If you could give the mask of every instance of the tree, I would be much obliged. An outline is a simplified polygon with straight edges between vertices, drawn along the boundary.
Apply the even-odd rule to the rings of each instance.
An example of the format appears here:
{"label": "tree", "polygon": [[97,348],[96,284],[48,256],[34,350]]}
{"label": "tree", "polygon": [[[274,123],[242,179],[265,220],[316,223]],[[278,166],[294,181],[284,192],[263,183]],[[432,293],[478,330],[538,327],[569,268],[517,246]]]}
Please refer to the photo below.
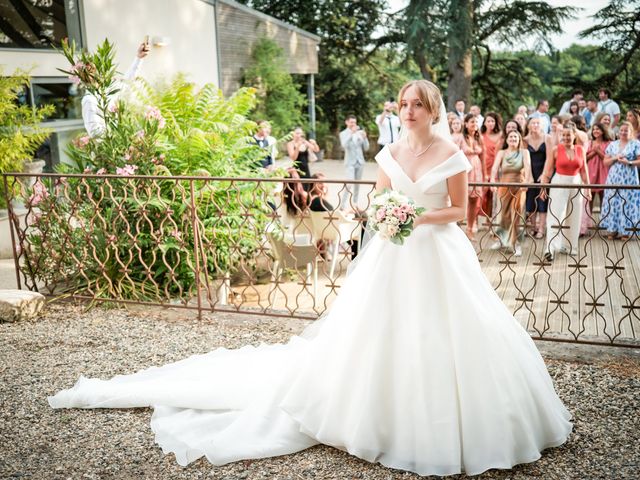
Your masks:
{"label": "tree", "polygon": [[[284,0],[276,2],[269,0],[240,0],[242,3],[321,37],[319,56],[319,72],[316,78],[316,103],[318,110],[318,131],[337,133],[346,114],[354,114],[367,120],[375,113],[375,101],[379,94],[372,95],[372,91],[378,91],[393,82],[392,76],[374,59],[369,56],[373,38],[380,26],[385,23],[386,17],[384,13],[387,6],[386,0],[363,0],[356,2],[348,0],[318,0],[314,2],[303,0]],[[300,84],[301,90],[307,86]],[[389,91],[381,97],[389,96]]]}
{"label": "tree", "polygon": [[[472,82],[482,81],[486,84],[491,84],[491,72],[492,52],[489,45],[490,41],[511,47],[533,38],[538,46],[553,49],[547,40],[550,34],[560,32],[563,21],[573,18],[577,9],[570,7],[553,7],[543,1],[488,2],[484,0],[426,0],[411,0],[399,22],[404,31],[403,36],[411,53],[423,72],[423,77],[430,79],[424,72],[438,71],[437,62],[441,61],[441,54],[430,55],[429,49],[436,45],[445,45],[447,53],[447,102],[450,110],[457,99],[470,100]],[[472,77],[472,62],[474,55],[477,60],[478,73]],[[391,40],[397,41],[397,36]]]}
{"label": "tree", "polygon": [[272,40],[263,37],[254,44],[252,54],[252,65],[245,71],[243,82],[245,86],[255,87],[257,94],[257,104],[253,115],[257,118],[269,120],[273,127],[274,136],[280,137],[285,134],[303,122],[303,110],[306,105],[306,98],[299,90],[292,77],[286,70],[284,64],[284,51]]}
{"label": "tree", "polygon": [[598,38],[605,41],[595,53],[609,65],[609,70],[595,80],[589,87],[598,88],[603,85],[619,88],[618,98],[626,103],[636,102],[640,94],[640,87],[637,82],[640,77],[640,0],[611,0],[609,4],[594,15],[594,26],[579,33],[581,38]]}

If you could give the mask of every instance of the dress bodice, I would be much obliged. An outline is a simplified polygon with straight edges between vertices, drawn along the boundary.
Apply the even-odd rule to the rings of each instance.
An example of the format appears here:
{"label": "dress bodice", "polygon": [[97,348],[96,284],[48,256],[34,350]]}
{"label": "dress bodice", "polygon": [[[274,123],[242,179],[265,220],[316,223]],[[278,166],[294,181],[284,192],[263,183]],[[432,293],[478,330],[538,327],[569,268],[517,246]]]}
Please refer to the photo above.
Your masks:
{"label": "dress bodice", "polygon": [[387,145],[375,157],[376,161],[391,181],[392,188],[412,198],[418,206],[429,209],[447,208],[450,204],[447,182],[448,178],[461,172],[467,172],[471,169],[471,165],[462,151],[457,152],[446,160],[427,171],[414,181],[408,176],[393,157]]}

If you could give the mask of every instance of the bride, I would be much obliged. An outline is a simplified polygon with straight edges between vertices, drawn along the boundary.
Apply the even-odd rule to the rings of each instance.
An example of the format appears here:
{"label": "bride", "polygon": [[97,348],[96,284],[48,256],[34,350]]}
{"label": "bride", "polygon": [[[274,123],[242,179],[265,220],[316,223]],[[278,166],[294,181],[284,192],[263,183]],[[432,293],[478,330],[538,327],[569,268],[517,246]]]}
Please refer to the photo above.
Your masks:
{"label": "bride", "polygon": [[437,86],[421,79],[407,83],[399,93],[400,115],[407,134],[398,142],[383,149],[376,157],[379,167],[377,189],[390,188],[401,191],[426,210],[403,245],[396,245],[376,235],[369,243],[328,314],[285,344],[247,346],[237,350],[220,349],[175,363],[105,380],[81,378],[74,387],[48,398],[52,408],[123,408],[153,406],[151,426],[164,453],[173,452],[181,466],[204,456],[215,466],[238,460],[289,454],[323,442],[371,462],[424,475],[477,474],[491,468],[504,468],[538,459],[543,449],[564,443],[572,430],[570,415],[557,395],[541,357],[529,335],[507,310],[480,269],[474,249],[456,224],[466,213],[468,161],[449,139],[445,110]]}

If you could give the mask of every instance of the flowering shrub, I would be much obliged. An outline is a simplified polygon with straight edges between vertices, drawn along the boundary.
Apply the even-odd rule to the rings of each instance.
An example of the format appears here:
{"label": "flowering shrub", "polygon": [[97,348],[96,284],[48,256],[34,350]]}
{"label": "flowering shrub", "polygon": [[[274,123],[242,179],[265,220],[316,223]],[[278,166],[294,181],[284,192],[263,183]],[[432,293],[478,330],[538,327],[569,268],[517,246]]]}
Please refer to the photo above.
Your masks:
{"label": "flowering shrub", "polygon": [[[25,254],[25,267],[42,282],[72,291],[132,299],[156,299],[169,296],[187,297],[193,293],[195,255],[201,256],[200,264],[206,267],[202,281],[232,273],[240,266],[251,266],[267,223],[270,210],[263,197],[256,194],[256,184],[252,182],[165,180],[139,179],[138,175],[254,177],[265,175],[256,168],[263,153],[249,138],[256,125],[245,117],[255,105],[255,90],[242,89],[229,99],[224,99],[219,89],[210,83],[199,90],[180,76],[170,83],[155,88],[139,80],[128,86],[116,80],[113,45],[106,41],[93,53],[77,52],[73,44],[63,43],[63,53],[72,67],[64,71],[95,97],[105,128],[95,137],[81,135],[66,148],[73,164],[61,166],[60,172],[109,175],[108,179],[67,177],[61,194],[52,194],[57,187],[53,182],[41,182],[45,189],[32,192],[42,213],[31,228],[31,249]],[[195,228],[207,250],[195,248]]]}

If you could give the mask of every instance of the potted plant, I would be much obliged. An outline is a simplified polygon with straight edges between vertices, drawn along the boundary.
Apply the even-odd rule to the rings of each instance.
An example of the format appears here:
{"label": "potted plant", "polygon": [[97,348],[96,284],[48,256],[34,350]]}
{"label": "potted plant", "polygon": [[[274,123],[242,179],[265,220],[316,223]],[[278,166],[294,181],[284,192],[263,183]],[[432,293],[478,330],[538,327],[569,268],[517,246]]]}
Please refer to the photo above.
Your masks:
{"label": "potted plant", "polygon": [[[0,66],[0,173],[20,172],[39,173],[44,165],[42,160],[32,161],[34,153],[50,134],[49,129],[41,128],[40,124],[45,117],[52,113],[54,107],[50,105],[35,109],[28,105],[20,104],[20,97],[29,85],[29,76],[27,72],[17,71],[9,76],[5,76]],[[0,208],[6,208],[7,193],[12,194],[16,192],[5,192],[4,180],[0,185]],[[16,182],[10,182],[14,188],[18,187]]]}

